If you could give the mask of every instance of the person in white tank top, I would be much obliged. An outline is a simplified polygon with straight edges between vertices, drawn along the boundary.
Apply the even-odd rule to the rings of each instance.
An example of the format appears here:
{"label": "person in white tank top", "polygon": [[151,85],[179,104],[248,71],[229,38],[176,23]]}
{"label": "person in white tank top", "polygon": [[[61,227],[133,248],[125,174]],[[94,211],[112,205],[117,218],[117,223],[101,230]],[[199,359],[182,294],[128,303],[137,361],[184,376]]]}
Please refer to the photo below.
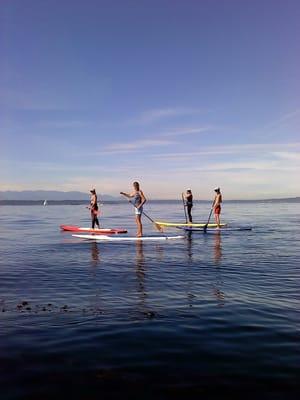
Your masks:
{"label": "person in white tank top", "polygon": [[140,190],[140,186],[138,182],[133,182],[133,192],[129,193],[121,192],[119,193],[130,199],[132,198],[134,199],[133,204],[135,208],[135,215],[137,227],[137,237],[143,237],[142,221],[141,219],[143,211],[143,205],[146,201],[146,199],[142,190]]}

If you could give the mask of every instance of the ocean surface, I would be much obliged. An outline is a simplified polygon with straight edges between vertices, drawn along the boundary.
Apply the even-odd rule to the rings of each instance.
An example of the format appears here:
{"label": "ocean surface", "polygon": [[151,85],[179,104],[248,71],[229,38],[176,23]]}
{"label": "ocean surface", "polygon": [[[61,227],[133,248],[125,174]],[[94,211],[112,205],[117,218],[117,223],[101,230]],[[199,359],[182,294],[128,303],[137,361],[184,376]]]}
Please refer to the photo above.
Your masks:
{"label": "ocean surface", "polygon": [[[216,233],[193,233],[178,241],[100,243],[83,241],[60,231],[59,224],[90,225],[89,212],[83,205],[62,205],[0,206],[0,400],[31,399],[174,399],[207,399],[219,397],[262,399],[297,399],[300,391],[300,202],[260,202],[223,203],[222,220],[234,226],[252,226],[253,230]],[[125,203],[103,203],[101,223],[103,227],[127,228],[132,236],[136,232],[132,207]],[[185,222],[181,202],[147,202],[145,210],[153,219]],[[209,203],[197,203],[193,208],[194,220],[206,222],[209,212]],[[144,234],[159,234],[144,216]],[[171,234],[178,234],[178,230],[166,230]]]}

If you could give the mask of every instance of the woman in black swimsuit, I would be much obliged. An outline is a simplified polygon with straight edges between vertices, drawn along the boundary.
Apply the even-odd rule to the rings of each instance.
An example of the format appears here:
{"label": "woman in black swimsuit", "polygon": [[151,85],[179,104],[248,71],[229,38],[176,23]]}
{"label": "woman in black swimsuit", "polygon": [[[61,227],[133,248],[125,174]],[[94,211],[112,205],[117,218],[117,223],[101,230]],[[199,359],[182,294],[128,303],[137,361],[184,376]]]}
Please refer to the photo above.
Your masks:
{"label": "woman in black swimsuit", "polygon": [[95,227],[96,224],[99,230],[100,228],[100,226],[98,218],[99,210],[98,212],[98,207],[96,190],[95,189],[91,189],[93,190],[90,190],[91,196],[90,202],[90,206],[89,208],[91,212],[92,225],[92,229],[96,228]]}
{"label": "woman in black swimsuit", "polygon": [[188,222],[191,223],[192,223],[192,217],[191,212],[193,205],[193,197],[191,189],[187,189],[185,196],[184,196],[186,201],[186,205],[188,217]]}

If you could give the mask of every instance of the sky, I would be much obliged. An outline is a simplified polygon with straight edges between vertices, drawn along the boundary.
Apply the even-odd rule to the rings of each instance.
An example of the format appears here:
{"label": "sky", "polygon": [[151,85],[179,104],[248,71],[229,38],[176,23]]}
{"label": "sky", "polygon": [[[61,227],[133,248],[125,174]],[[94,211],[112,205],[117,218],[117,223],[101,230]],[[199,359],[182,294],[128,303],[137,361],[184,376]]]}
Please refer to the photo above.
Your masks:
{"label": "sky", "polygon": [[220,186],[225,199],[261,199],[299,196],[300,148],[300,2],[296,0],[150,0],[25,0],[1,0],[0,5],[0,190],[77,190],[87,192],[93,186],[100,193],[116,195],[121,191],[129,191],[133,181],[138,180],[147,198],[176,199],[189,187],[197,199],[211,199],[215,186]]}

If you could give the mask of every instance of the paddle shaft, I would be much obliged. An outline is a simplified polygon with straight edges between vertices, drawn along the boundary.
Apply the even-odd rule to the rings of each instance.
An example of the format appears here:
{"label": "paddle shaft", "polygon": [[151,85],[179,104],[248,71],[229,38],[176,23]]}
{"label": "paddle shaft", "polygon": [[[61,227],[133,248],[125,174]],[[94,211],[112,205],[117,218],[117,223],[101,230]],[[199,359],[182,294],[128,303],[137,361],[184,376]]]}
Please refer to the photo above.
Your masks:
{"label": "paddle shaft", "polygon": [[[149,216],[143,211],[142,214],[152,222],[155,226],[158,231],[163,232],[163,231],[162,227],[158,224]],[[132,201],[130,200],[129,199],[129,203],[132,204],[132,205],[135,209],[136,207]]]}
{"label": "paddle shaft", "polygon": [[[147,218],[153,223],[154,223],[156,222],[143,211],[142,214]],[[129,200],[129,204],[130,203],[136,208],[134,204],[135,203],[131,203],[133,202]]]}
{"label": "paddle shaft", "polygon": [[213,209],[214,208],[211,208],[207,223],[206,224],[203,228],[203,232],[206,233],[207,229],[211,216]]}
{"label": "paddle shaft", "polygon": [[182,192],[182,199],[184,211],[185,217],[186,224],[187,222],[187,218],[186,207],[184,199],[184,195]]}

